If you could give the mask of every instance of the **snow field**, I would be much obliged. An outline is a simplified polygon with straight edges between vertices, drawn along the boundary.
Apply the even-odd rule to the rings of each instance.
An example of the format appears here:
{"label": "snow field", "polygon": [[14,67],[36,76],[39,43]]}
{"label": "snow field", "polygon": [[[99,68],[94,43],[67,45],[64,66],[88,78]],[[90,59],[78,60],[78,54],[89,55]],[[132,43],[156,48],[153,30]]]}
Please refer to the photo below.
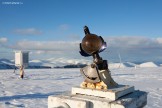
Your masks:
{"label": "snow field", "polygon": [[[17,69],[16,73],[13,73],[13,70],[0,70],[0,108],[47,108],[47,99],[49,95],[62,95],[70,93],[72,85],[73,86],[79,86],[80,84],[83,80],[82,76],[80,74],[80,69],[78,68],[76,69],[26,69],[25,72],[25,78],[23,79],[19,79],[19,73]],[[138,89],[144,91],[148,92],[148,102],[146,108],[161,108],[162,104],[162,67],[142,68],[136,68],[136,69],[132,67],[133,68],[127,68],[111,69],[111,72],[112,76],[117,83],[122,84],[130,85],[134,85],[136,90]]]}

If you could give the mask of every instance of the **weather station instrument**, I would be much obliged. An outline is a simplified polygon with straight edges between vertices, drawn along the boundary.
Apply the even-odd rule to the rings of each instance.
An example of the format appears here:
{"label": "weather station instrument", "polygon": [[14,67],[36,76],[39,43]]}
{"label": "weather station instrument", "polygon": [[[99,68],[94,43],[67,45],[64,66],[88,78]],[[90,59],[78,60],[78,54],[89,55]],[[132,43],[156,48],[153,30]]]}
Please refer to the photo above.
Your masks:
{"label": "weather station instrument", "polygon": [[81,43],[80,44],[80,54],[85,57],[92,56],[93,56],[93,62],[89,65],[85,67],[80,70],[85,80],[84,81],[80,86],[83,88],[103,89],[108,89],[110,87],[114,87],[118,85],[112,78],[110,72],[108,68],[107,60],[103,60],[100,56],[99,53],[103,51],[107,48],[107,44],[106,43],[102,37],[95,34],[91,34],[88,27],[86,25],[84,28],[85,35]]}
{"label": "weather station instrument", "polygon": [[83,41],[79,44],[80,46],[80,54],[85,57],[89,57],[92,56],[93,60],[91,64],[84,67],[80,69],[80,73],[81,73],[84,79],[84,81],[78,86],[72,87],[71,94],[70,94],[63,96],[62,95],[58,96],[49,96],[48,99],[48,108],[140,108],[144,107],[147,103],[147,93],[143,91],[135,90],[133,86],[128,85],[118,84],[114,81],[110,73],[108,66],[107,60],[103,60],[102,57],[100,57],[99,53],[103,51],[107,48],[107,44],[106,43],[102,37],[95,34],[90,33],[88,26],[84,26],[84,31],[85,35],[82,40]]}
{"label": "weather station instrument", "polygon": [[19,68],[20,70],[20,78],[22,78],[23,80],[24,76],[24,70],[27,66],[28,68],[29,60],[29,52],[27,51],[15,51],[15,66]]}

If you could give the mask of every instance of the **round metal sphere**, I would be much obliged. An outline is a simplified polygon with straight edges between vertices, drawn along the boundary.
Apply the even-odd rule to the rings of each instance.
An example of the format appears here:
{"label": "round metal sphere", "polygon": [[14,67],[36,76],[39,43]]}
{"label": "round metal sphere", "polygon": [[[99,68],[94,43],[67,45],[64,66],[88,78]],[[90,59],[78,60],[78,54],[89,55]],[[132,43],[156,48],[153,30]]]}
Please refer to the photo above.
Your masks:
{"label": "round metal sphere", "polygon": [[98,52],[100,49],[102,45],[102,41],[97,35],[93,34],[87,34],[83,39],[81,45],[83,50],[87,53],[91,55],[94,53]]}

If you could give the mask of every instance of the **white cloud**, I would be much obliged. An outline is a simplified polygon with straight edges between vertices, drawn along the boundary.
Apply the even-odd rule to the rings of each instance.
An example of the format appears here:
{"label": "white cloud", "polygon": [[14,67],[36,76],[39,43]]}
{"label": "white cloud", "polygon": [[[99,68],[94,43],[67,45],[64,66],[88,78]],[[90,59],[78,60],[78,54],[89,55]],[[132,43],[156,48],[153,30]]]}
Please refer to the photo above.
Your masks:
{"label": "white cloud", "polygon": [[[161,42],[160,38],[156,39],[152,39],[144,37],[108,37],[110,38],[105,38],[106,43],[107,41],[108,48],[106,49],[118,49],[123,50],[123,49],[127,51],[132,50],[138,50],[142,52],[143,52],[143,49],[147,50],[148,48],[151,52],[151,49],[160,49],[162,48],[162,44],[158,44]],[[22,40],[24,41],[19,41],[13,45],[10,45],[10,48],[16,49],[27,50],[36,50],[39,52],[37,53],[42,53],[42,51],[60,51],[64,52],[71,51],[75,51],[75,50],[79,51],[79,44],[81,41],[82,40],[78,41],[36,41]]]}
{"label": "white cloud", "polygon": [[59,28],[62,32],[62,29],[64,31],[69,29],[71,27],[67,24],[63,24],[59,26]]}
{"label": "white cloud", "polygon": [[158,38],[156,39],[158,43],[162,45],[162,38]]}
{"label": "white cloud", "polygon": [[[65,42],[67,41],[30,41],[27,40],[23,41],[18,41],[15,45],[11,45],[10,47],[15,49],[30,50],[36,50],[40,51],[39,50],[42,51],[42,50],[47,51],[66,51],[77,50],[78,48],[78,46],[79,42],[77,41]],[[42,52],[38,52],[40,53]]]}
{"label": "white cloud", "polygon": [[16,29],[15,28],[14,33],[22,35],[38,35],[42,34],[42,31],[35,28],[27,28],[25,29]]}
{"label": "white cloud", "polygon": [[32,58],[36,58],[38,59],[55,57],[76,57],[76,56],[80,57],[79,50],[79,42],[77,41],[68,41],[70,42],[66,41],[31,41],[25,40],[23,41],[18,41],[17,43],[7,46],[10,48],[16,50],[21,50],[30,51],[31,57]]}
{"label": "white cloud", "polygon": [[0,38],[0,43],[5,43],[9,40],[7,38],[3,37]]}
{"label": "white cloud", "polygon": [[[160,38],[153,39],[144,37],[109,37],[104,39],[107,43],[108,47],[107,50],[102,53],[103,59],[108,59],[106,58],[113,59],[118,59],[118,53],[120,53],[122,57],[123,60],[147,60],[160,60],[160,59],[162,52],[162,44],[159,42],[162,42]],[[64,57],[78,58],[82,57],[79,53],[79,44],[81,41],[82,40],[76,41],[38,41],[22,40],[24,41],[19,41],[14,44],[8,45],[9,48],[16,50],[28,50],[32,52],[33,57],[37,57],[41,56],[41,58],[48,56],[49,57],[57,57],[55,56]]]}
{"label": "white cloud", "polygon": [[162,48],[162,44],[159,44],[159,43],[156,38],[138,37],[131,37],[124,36],[120,37],[113,37],[105,38],[106,43],[107,41],[108,47],[107,49],[104,53],[103,51],[103,55],[105,58],[108,57],[111,59],[118,59],[118,54],[120,53],[122,57],[123,60],[128,61],[146,61],[148,60],[157,61],[161,60]]}
{"label": "white cloud", "polygon": [[80,36],[76,34],[72,34],[68,36],[67,35],[68,39],[73,40],[80,40]]}
{"label": "white cloud", "polygon": [[[54,51],[53,49],[53,51],[39,50],[33,50],[29,52],[33,55],[42,55],[46,56],[47,55],[55,55],[53,56],[60,55],[64,55],[66,54],[62,52],[64,51]],[[69,54],[67,53],[66,53],[67,55]]]}
{"label": "white cloud", "polygon": [[149,48],[156,47],[158,48],[162,46],[159,45],[160,39],[159,42],[155,39],[143,37],[134,37],[136,36],[132,37],[124,36],[122,37],[112,37],[106,38],[106,40],[109,46],[112,47],[123,48],[127,49],[132,48]]}

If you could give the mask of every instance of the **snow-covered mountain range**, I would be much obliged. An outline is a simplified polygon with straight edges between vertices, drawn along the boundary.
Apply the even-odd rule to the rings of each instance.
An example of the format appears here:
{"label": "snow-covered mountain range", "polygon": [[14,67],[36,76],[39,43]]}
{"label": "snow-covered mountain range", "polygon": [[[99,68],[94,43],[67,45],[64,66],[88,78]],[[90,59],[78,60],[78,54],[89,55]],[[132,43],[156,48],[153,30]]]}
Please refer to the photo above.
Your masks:
{"label": "snow-covered mountain range", "polygon": [[[59,58],[49,58],[51,59],[39,60],[30,60],[29,63],[29,67],[27,68],[79,68],[87,65],[91,63],[92,62],[91,60],[79,59],[75,59]],[[157,63],[153,62],[149,61],[151,62],[137,63],[128,62],[118,63],[108,63],[110,69],[113,68],[120,68],[133,67],[137,68],[144,67],[161,67],[162,65],[162,63]],[[14,60],[2,59],[0,59],[0,69],[12,69],[17,68],[14,64]]]}

